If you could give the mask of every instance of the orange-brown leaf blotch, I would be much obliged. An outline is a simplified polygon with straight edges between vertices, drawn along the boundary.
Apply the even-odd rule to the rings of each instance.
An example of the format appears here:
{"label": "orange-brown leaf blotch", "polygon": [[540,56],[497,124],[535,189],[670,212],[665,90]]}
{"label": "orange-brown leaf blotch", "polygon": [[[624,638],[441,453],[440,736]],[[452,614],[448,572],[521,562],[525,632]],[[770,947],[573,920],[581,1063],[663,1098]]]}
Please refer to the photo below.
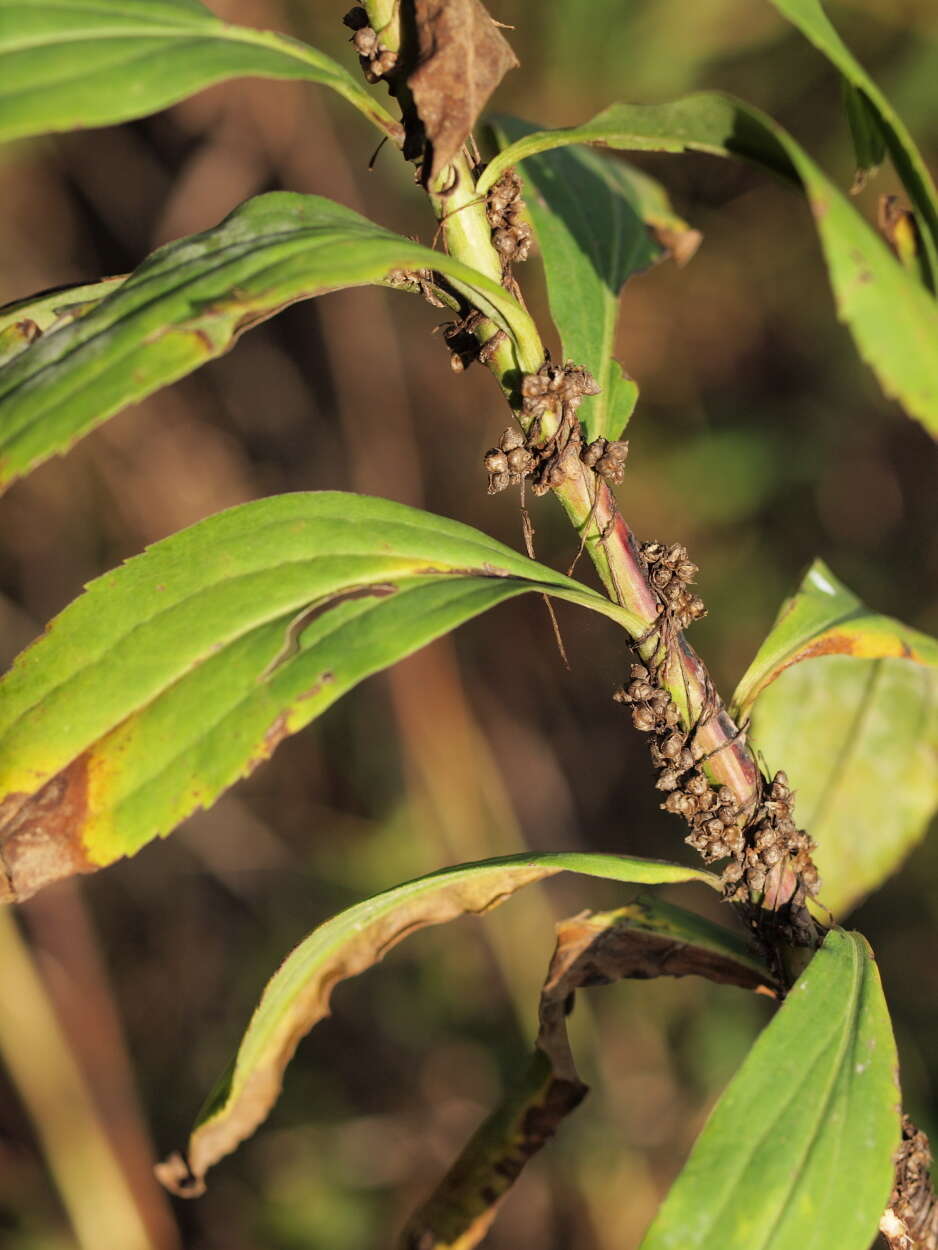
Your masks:
{"label": "orange-brown leaf blotch", "polygon": [[480,0],[416,0],[415,10],[418,50],[417,64],[407,80],[430,147],[429,160],[424,167],[424,178],[430,182],[455,158],[489,98],[507,71],[519,64],[513,52]]}
{"label": "orange-brown leaf blotch", "polygon": [[88,860],[81,840],[87,812],[87,755],[77,758],[33,795],[11,794],[0,804],[0,903],[28,899],[45,885],[76,873],[93,871],[97,867]]}

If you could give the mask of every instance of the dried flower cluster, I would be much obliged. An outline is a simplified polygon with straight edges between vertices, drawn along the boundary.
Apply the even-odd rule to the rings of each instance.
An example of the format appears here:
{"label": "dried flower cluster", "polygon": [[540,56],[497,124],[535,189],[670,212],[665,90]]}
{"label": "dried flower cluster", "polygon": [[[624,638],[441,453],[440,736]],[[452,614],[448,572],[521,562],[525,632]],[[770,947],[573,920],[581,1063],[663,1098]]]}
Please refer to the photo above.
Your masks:
{"label": "dried flower cluster", "polygon": [[819,877],[810,855],[815,844],[805,831],[797,828],[792,814],[793,800],[786,776],[780,772],[765,787],[754,812],[742,813],[729,786],[712,784],[701,769],[703,752],[695,739],[695,732],[685,733],[679,728],[679,712],[673,700],[660,683],[658,672],[642,664],[632,664],[629,684],[615,693],[616,701],[630,705],[635,728],[652,735],[650,753],[658,774],[656,788],[667,793],[661,808],[683,817],[691,828],[686,840],[708,863],[730,859],[722,874],[728,900],[746,902],[765,891],[771,870],[785,860],[800,882],[790,904],[796,909],[803,907],[806,895],[818,893]]}
{"label": "dried flower cluster", "polygon": [[727,786],[714,787],[698,766],[703,753],[692,734],[686,734],[679,729],[679,712],[673,700],[646,665],[635,664],[631,667],[629,684],[615,694],[616,700],[631,705],[633,722],[638,730],[652,734],[650,749],[653,762],[658,771],[657,788],[667,793],[661,808],[684,817],[691,827],[686,841],[698,851],[707,863],[733,856],[735,862],[742,859],[745,847],[745,838],[734,796]]}
{"label": "dried flower cluster", "polygon": [[689,559],[686,547],[680,544],[665,545],[659,542],[645,542],[640,549],[640,554],[648,572],[649,582],[654,588],[678,631],[684,630],[694,621],[706,616],[706,608],[700,597],[690,591],[689,586],[694,582],[699,568]]}
{"label": "dried flower cluster", "polygon": [[764,790],[761,801],[746,827],[746,846],[744,856],[723,872],[729,898],[744,902],[753,893],[761,893],[765,888],[769,872],[784,859],[798,878],[799,886],[790,903],[796,908],[803,906],[806,894],[816,895],[819,888],[819,876],[810,854],[816,845],[805,831],[798,829],[793,818],[793,798],[785,772],[778,772]]}
{"label": "dried flower cluster", "polygon": [[490,189],[486,198],[486,214],[492,233],[492,243],[502,260],[503,268],[503,280],[512,263],[527,260],[532,242],[532,231],[524,216],[524,204],[521,194],[522,188],[520,179],[514,169],[509,168]]}
{"label": "dried flower cluster", "polygon": [[395,68],[398,58],[397,52],[381,46],[377,32],[369,25],[366,9],[356,5],[343,18],[344,24],[354,31],[351,41],[358,55],[363,74],[367,82],[373,84],[385,77]]}
{"label": "dried flower cluster", "polygon": [[584,446],[583,428],[576,414],[583,397],[600,393],[595,380],[587,370],[569,362],[561,367],[548,361],[534,374],[525,375],[521,380],[522,411],[527,427],[527,438],[514,429],[506,430],[497,446],[486,453],[483,464],[489,475],[489,493],[496,493],[531,476],[535,495],[542,495],[562,484],[581,462],[612,484],[622,482],[629,443],[599,438]]}
{"label": "dried flower cluster", "polygon": [[901,1144],[896,1159],[895,1186],[879,1228],[891,1250],[935,1250],[938,1245],[938,1206],[930,1175],[932,1157],[926,1135],[916,1127],[908,1116],[903,1116]]}

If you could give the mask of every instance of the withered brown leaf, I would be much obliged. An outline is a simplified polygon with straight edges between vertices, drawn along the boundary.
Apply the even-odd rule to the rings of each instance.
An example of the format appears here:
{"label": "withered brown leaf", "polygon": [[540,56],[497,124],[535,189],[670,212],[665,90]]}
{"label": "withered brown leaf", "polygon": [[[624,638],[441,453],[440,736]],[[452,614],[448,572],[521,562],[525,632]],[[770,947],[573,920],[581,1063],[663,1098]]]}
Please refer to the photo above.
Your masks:
{"label": "withered brown leaf", "polygon": [[407,79],[417,113],[424,127],[430,151],[423,175],[431,182],[454,158],[470,133],[487,101],[508,70],[519,65],[514,53],[480,0],[414,0],[418,55],[416,65]]}
{"label": "withered brown leaf", "polygon": [[576,1072],[565,1022],[576,990],[629,978],[698,975],[714,981],[774,995],[776,988],[769,972],[740,937],[707,920],[657,900],[642,899],[608,913],[583,913],[557,925],[557,942],[540,999],[538,1040],[523,1075],[470,1141],[428,1200],[410,1217],[396,1250],[470,1250],[481,1242],[493,1220],[498,1206],[530,1158],[545,1145],[588,1092]]}

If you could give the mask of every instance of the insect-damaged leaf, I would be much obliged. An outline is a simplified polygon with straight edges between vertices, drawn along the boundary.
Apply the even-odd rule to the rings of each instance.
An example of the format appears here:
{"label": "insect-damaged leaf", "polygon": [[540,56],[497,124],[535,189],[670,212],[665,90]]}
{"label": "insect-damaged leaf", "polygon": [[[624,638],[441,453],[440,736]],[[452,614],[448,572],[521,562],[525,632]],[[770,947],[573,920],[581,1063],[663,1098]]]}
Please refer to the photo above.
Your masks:
{"label": "insect-damaged leaf", "polygon": [[938,307],[914,276],[904,268],[846,198],[786,131],[759,110],[721,93],[699,93],[669,104],[646,106],[614,104],[583,125],[562,130],[534,132],[508,147],[492,162],[479,181],[480,193],[492,185],[506,168],[536,153],[577,143],[596,144],[624,150],[693,151],[748,159],[803,187],[814,217],[840,318],[849,326],[861,356],[872,368],[884,390],[933,433],[938,433]]}
{"label": "insect-damaged leaf", "polygon": [[[879,141],[885,142],[895,167],[911,200],[924,251],[926,284],[934,291],[938,285],[938,194],[927,166],[902,118],[845,45],[826,14],[820,0],[771,0],[775,8],[799,29],[840,71],[847,85],[848,108],[854,110],[851,119],[855,137],[857,133],[855,115],[862,110],[865,119],[860,123],[861,143],[858,147],[858,161],[862,169],[865,161],[875,165]],[[870,134],[874,127],[879,136]]]}
{"label": "insect-damaged leaf", "polygon": [[242,1041],[236,1059],[200,1115],[189,1141],[187,1164],[177,1154],[160,1167],[157,1175],[171,1188],[188,1196],[202,1191],[206,1171],[253,1132],[264,1119],[280,1092],[283,1073],[301,1038],[328,1013],[331,992],[337,982],[369,969],[409,933],[468,914],[480,914],[499,905],[524,886],[565,870],[623,882],[652,884],[700,880],[719,890],[719,880],[707,872],[655,861],[595,853],[531,853],[454,866],[393,888],[345,910],[318,928],[287,957],[265,990]]}
{"label": "insect-damaged leaf", "polygon": [[[647,269],[672,253],[682,263],[689,259],[702,237],[675,214],[662,187],[651,178],[626,163],[576,148],[528,158],[518,171],[523,181],[525,201],[536,233],[546,275],[551,314],[561,338],[563,356],[585,366],[599,383],[600,393],[585,400],[580,414],[591,440],[600,436],[613,440],[620,438],[635,406],[639,390],[613,357],[621,290],[630,277]],[[534,126],[509,116],[492,119],[490,127],[500,148],[535,130]]]}
{"label": "insect-damaged leaf", "polygon": [[685,1166],[641,1244],[640,1250],[783,1250],[869,1250],[892,1185],[894,1152],[900,1139],[895,1045],[877,969],[862,935],[833,930],[756,1043],[712,1112]]}
{"label": "insect-damaged leaf", "polygon": [[482,1124],[428,1201],[411,1218],[402,1236],[398,1250],[471,1250],[484,1236],[501,1201],[529,1159],[551,1138],[564,1118],[578,1106],[588,1090],[576,1073],[567,1038],[566,1021],[573,993],[579,988],[609,983],[623,978],[698,975],[717,981],[774,994],[772,978],[738,935],[680,908],[646,898],[609,913],[585,913],[557,925],[557,944],[541,996],[539,1037],[525,1071],[493,1114]]}
{"label": "insect-damaged leaf", "polygon": [[0,365],[5,364],[48,330],[83,315],[119,286],[126,279],[124,275],[95,283],[59,288],[0,307]]}
{"label": "insect-damaged leaf", "polygon": [[532,589],[588,606],[634,628],[636,621],[600,595],[460,523],[382,500],[330,491],[281,496],[231,508],[165,540],[94,582],[17,661],[0,685],[0,870],[0,900],[27,897],[45,883],[76,871],[94,871],[165,833],[268,757],[282,738],[304,726],[356,683],[490,607]]}
{"label": "insect-damaged leaf", "polygon": [[814,857],[823,879],[823,903],[839,916],[888,876],[922,835],[938,805],[938,642],[867,607],[819,561],[815,561],[795,595],[783,605],[776,622],[736,691],[733,710],[737,719],[752,716],[752,740],[771,769],[783,766],[797,795],[797,817],[819,844]]}
{"label": "insect-damaged leaf", "polygon": [[394,141],[402,138],[402,128],[345,68],[315,48],[276,32],[233,25],[219,19],[196,0],[85,0],[0,0],[0,61],[3,65],[3,90],[0,99],[0,141],[51,132],[99,126],[140,117],[163,108],[214,83],[241,76],[304,80],[325,85],[340,94]]}
{"label": "insect-damaged leaf", "polygon": [[433,181],[453,160],[468,137],[488,99],[506,73],[518,63],[513,51],[479,0],[415,0],[414,8],[418,50],[417,63],[408,80],[418,115],[431,148],[431,161],[424,173],[426,181]]}
{"label": "insect-damaged leaf", "polygon": [[[0,488],[71,444],[127,404],[139,400],[228,350],[240,334],[293,302],[344,287],[391,281],[403,270],[444,270],[509,336],[532,327],[529,316],[502,287],[464,264],[381,228],[351,210],[324,198],[274,191],[247,201],[215,228],[157,249],[131,276],[82,317],[48,331],[0,369]],[[527,356],[519,348],[519,366],[527,371],[540,365],[540,352]]]}

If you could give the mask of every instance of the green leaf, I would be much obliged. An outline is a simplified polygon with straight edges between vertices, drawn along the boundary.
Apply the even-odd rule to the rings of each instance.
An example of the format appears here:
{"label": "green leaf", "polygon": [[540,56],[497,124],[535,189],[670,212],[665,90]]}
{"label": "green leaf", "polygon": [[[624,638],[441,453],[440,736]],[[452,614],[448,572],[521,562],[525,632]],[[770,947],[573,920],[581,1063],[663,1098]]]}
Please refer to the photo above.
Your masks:
{"label": "green leaf", "polygon": [[329,1012],[329,999],[336,983],[369,969],[403,938],[420,929],[495,908],[524,886],[565,870],[623,882],[649,884],[701,881],[719,890],[719,880],[705,871],[654,861],[597,853],[537,853],[531,852],[448,868],[393,888],[345,910],[315,930],[287,958],[267,986],[245,1034],[234,1062],[200,1114],[188,1146],[188,1166],[177,1155],[160,1167],[160,1178],[175,1191],[190,1194],[201,1192],[206,1171],[254,1131],[263,1120],[280,1093],[283,1072],[301,1038]]}
{"label": "green leaf", "polygon": [[819,843],[814,858],[823,879],[822,902],[839,916],[888,876],[923,835],[938,803],[938,642],[892,618],[871,611],[818,559],[809,569],[796,593],[784,603],[773,627],[736,690],[731,708],[737,721],[752,717],[751,739],[771,771],[783,767],[797,795],[797,818]]}
{"label": "green leaf", "polygon": [[73,322],[49,331],[0,369],[0,488],[69,445],[127,404],[139,400],[228,350],[240,334],[294,301],[348,286],[397,281],[402,270],[442,270],[469,292],[479,308],[516,339],[520,367],[530,372],[541,364],[540,343],[529,316],[503,287],[458,261],[382,229],[351,210],[320,197],[274,192],[249,200],[213,229],[160,248],[104,300]]}
{"label": "green leaf", "polygon": [[420,1246],[421,1250],[470,1250],[481,1241],[495,1216],[496,1208],[531,1157],[544,1146],[588,1092],[574,1068],[566,1027],[573,996],[578,989],[630,978],[701,975],[714,981],[775,994],[777,987],[765,965],[757,959],[741,936],[685,910],[647,897],[610,912],[581,914],[557,925],[557,943],[539,1003],[540,1028],[536,1046],[519,1081],[509,1088],[499,1107],[481,1125],[427,1201],[411,1217],[398,1243],[401,1249]]}
{"label": "green leaf", "polygon": [[50,132],[106,125],[144,116],[170,105],[214,83],[241,76],[304,80],[327,86],[346,99],[395,142],[402,140],[402,127],[343,67],[318,50],[277,32],[229,24],[216,17],[197,0],[11,0],[0,0],[0,57],[4,70],[0,107],[0,142]]}
{"label": "green leaf", "polygon": [[893,1155],[900,1137],[895,1045],[876,966],[863,936],[834,930],[828,936],[718,1102],[683,1169],[643,1241],[639,1250],[829,1250],[869,1250],[893,1183]]}
{"label": "green leaf", "polygon": [[94,283],[59,288],[0,307],[0,365],[5,364],[25,349],[43,333],[86,313],[125,281],[125,275]]}
{"label": "green leaf", "polygon": [[877,114],[863,93],[846,79],[842,79],[844,105],[853,141],[857,168],[857,173],[852,191],[856,192],[862,189],[869,176],[876,173],[884,160],[886,152],[885,140]]}
{"label": "green leaf", "polygon": [[846,46],[829,20],[819,0],[771,0],[775,8],[791,22],[836,66],[865,108],[875,118],[894,165],[911,200],[927,262],[930,289],[934,291],[938,282],[938,194],[926,164],[903,120]]}
{"label": "green leaf", "polygon": [[861,356],[872,368],[886,394],[894,398],[933,433],[938,433],[938,308],[918,281],[896,260],[882,240],[793,138],[764,113],[720,93],[699,93],[670,104],[649,106],[613,105],[581,127],[532,133],[507,148],[492,161],[479,183],[480,192],[493,184],[507,167],[537,153],[576,143],[598,144],[625,150],[693,151],[746,158],[805,188],[823,249],[840,318],[849,326]]}
{"label": "green leaf", "polygon": [[167,832],[269,756],[282,738],[300,729],[354,685],[491,606],[533,589],[597,610],[635,632],[635,618],[600,595],[462,524],[386,501],[336,492],[283,495],[230,509],[165,540],[95,582],[21,655],[0,685],[0,869],[0,899],[27,896],[51,879],[103,866]]}
{"label": "green leaf", "polygon": [[[700,239],[673,210],[662,187],[652,179],[633,167],[579,149],[529,158],[521,170],[526,205],[535,230],[545,270],[551,314],[561,338],[563,357],[586,367],[599,382],[600,395],[585,400],[580,414],[590,439],[602,436],[613,441],[621,437],[637,401],[638,387],[613,358],[621,290],[630,277],[644,271],[668,255],[669,248],[689,250],[688,243]],[[497,144],[502,148],[536,130],[530,124],[511,117],[499,117],[490,122]]]}
{"label": "green leaf", "polygon": [[894,619],[871,610],[837,578],[822,560],[816,559],[806,573],[796,593],[784,602],[773,626],[737,687],[731,703],[732,714],[737,721],[744,719],[761,693],[789,666],[818,656],[847,655],[869,660],[890,657],[899,657],[938,668],[938,641]]}
{"label": "green leaf", "polygon": [[821,902],[839,918],[898,868],[905,856],[924,835],[938,805],[938,671],[901,659],[862,660],[835,655],[821,660],[811,660],[787,671],[756,700],[752,715],[751,743],[764,757],[770,770],[783,767],[796,794],[796,818],[819,843],[813,857],[822,877]]}

